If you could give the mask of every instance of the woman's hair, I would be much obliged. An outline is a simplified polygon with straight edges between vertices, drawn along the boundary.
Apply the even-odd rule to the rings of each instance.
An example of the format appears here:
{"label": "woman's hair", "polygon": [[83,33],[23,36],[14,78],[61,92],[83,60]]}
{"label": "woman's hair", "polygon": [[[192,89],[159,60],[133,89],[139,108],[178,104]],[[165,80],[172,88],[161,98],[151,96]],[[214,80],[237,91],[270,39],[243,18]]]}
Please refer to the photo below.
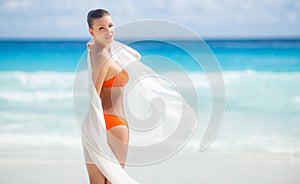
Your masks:
{"label": "woman's hair", "polygon": [[95,9],[97,10],[93,10],[89,11],[89,12],[87,16],[87,20],[89,28],[92,28],[93,24],[93,20],[99,18],[101,18],[105,16],[110,16],[110,14],[107,10],[101,9]]}

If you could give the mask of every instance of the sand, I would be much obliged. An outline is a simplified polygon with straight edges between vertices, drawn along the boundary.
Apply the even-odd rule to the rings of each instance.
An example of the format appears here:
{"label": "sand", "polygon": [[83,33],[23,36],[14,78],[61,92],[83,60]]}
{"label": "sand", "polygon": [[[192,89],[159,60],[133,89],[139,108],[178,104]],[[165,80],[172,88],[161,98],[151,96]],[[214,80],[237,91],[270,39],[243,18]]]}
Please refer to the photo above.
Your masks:
{"label": "sand", "polygon": [[[271,155],[266,154],[262,155],[257,155],[204,151],[185,154],[180,153],[165,161],[156,164],[144,166],[127,166],[126,171],[133,177],[142,183],[150,184],[166,184],[164,183],[180,184],[184,183],[193,184],[203,183],[208,184],[265,184],[269,183],[276,184],[296,184],[300,183],[300,158],[295,156]],[[56,155],[50,158],[46,158],[42,157],[38,158],[27,157],[21,158],[0,158],[0,171],[1,175],[0,180],[0,184],[64,184],[68,183],[77,184],[88,184],[88,179],[80,147],[76,147],[76,149],[70,149],[70,157],[60,157]]]}

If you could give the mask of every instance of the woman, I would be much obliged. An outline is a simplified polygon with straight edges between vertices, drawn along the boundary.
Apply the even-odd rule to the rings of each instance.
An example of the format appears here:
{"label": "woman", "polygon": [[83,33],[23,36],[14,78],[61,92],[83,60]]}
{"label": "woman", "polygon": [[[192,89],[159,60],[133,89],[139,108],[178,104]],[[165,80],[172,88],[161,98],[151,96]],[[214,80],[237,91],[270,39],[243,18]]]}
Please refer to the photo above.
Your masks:
{"label": "woman", "polygon": [[[107,133],[107,141],[114,155],[124,169],[127,154],[129,137],[128,125],[124,117],[123,104],[122,106],[123,98],[123,87],[128,81],[128,74],[112,57],[112,52],[110,46],[114,39],[114,27],[111,15],[108,11],[100,9],[89,11],[87,18],[89,28],[89,32],[93,39],[88,45],[92,70],[92,77],[97,94],[101,98],[101,102]],[[86,165],[88,171],[90,182],[92,184],[111,183],[91,160]]]}
{"label": "woman", "polygon": [[[114,40],[114,27],[111,15],[106,10],[98,9],[88,12],[88,18],[89,32],[93,38],[88,44],[88,62],[89,90],[90,104],[88,113],[83,122],[82,129],[82,137],[85,159],[90,181],[91,184],[111,183],[116,184],[136,184],[136,181],[126,174],[124,168],[126,160],[131,163],[136,163],[139,165],[145,163],[153,163],[166,158],[178,150],[179,147],[185,143],[195,129],[197,120],[193,111],[178,92],[176,87],[165,78],[158,75],[148,67],[140,62],[140,55],[136,51],[129,47]],[[130,150],[130,154],[127,159],[129,135],[128,125],[124,115],[131,124],[134,130],[142,130],[144,139],[157,141],[147,146],[137,146],[131,145]],[[126,98],[123,105],[123,93],[126,92]],[[137,132],[131,131],[132,136]]]}

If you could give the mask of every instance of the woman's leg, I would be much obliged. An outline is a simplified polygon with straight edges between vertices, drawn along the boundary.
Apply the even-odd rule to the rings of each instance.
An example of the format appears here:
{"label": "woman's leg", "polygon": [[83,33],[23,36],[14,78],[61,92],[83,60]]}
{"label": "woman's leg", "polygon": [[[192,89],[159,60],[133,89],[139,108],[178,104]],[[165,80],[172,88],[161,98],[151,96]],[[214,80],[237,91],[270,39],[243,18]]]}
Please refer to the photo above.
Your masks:
{"label": "woman's leg", "polygon": [[100,170],[99,170],[95,164],[86,164],[87,169],[89,177],[90,184],[105,184],[105,180],[106,181],[104,176]]}
{"label": "woman's leg", "polygon": [[[121,125],[120,126],[116,126],[108,130],[107,135],[107,139],[110,146],[116,158],[124,169],[125,166],[128,148],[129,135],[129,131],[127,126]],[[110,184],[112,183],[106,180],[106,184]]]}

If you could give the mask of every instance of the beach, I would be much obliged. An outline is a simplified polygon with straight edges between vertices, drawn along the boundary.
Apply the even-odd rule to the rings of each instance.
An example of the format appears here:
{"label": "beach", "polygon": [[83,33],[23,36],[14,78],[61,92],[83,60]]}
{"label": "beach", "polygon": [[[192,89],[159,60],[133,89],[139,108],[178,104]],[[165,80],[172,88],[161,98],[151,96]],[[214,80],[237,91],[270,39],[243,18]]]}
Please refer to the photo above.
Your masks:
{"label": "beach", "polygon": [[[202,183],[247,184],[265,184],[267,183],[280,184],[284,183],[289,184],[297,184],[300,180],[300,159],[296,157],[289,157],[269,155],[242,155],[231,153],[225,153],[208,151],[185,154],[178,154],[163,162],[146,166],[127,166],[126,170],[130,176],[144,184],[156,183],[160,184],[167,183],[179,184],[184,183],[195,184]],[[12,184],[36,184],[41,183],[48,184],[52,183],[61,184],[69,183],[80,184],[84,184],[88,183],[88,179],[82,155],[80,155],[81,148],[78,147],[69,153],[74,158],[70,159],[40,159],[36,158],[24,159],[0,159],[1,183]]]}
{"label": "beach", "polygon": [[276,157],[266,155],[264,156],[253,156],[237,155],[233,153],[225,153],[204,151],[206,152],[203,152],[186,155],[182,155],[172,158],[166,162],[151,166],[136,168],[129,168],[129,174],[133,171],[133,175],[145,181],[145,183],[189,183],[193,184],[202,183],[213,183],[236,184],[244,183],[249,184],[256,183],[254,184],[276,183],[274,184],[285,183],[296,184],[300,179],[299,174],[300,170],[299,159],[292,158]]}
{"label": "beach", "polygon": [[[221,66],[225,89],[225,107],[224,115],[215,138],[207,149],[198,152],[198,149],[210,118],[213,105],[211,89],[212,85],[207,80],[205,71],[199,71],[194,67],[195,63],[189,55],[165,43],[150,41],[140,42],[131,45],[144,56],[162,56],[169,59],[157,61],[147,60],[157,72],[171,76],[175,76],[177,87],[187,94],[186,99],[189,104],[194,105],[198,102],[200,114],[199,123],[195,132],[181,151],[166,160],[149,165],[131,166],[126,167],[127,173],[141,183],[161,184],[165,183],[180,184],[184,183],[227,184],[264,184],[268,183],[281,184],[299,184],[300,178],[300,39],[280,40],[265,40],[212,40],[207,42]],[[80,106],[74,113],[74,76],[76,76],[78,62],[85,51],[86,40],[68,41],[0,41],[0,174],[0,183],[7,184],[58,184],[73,183],[84,184],[88,183],[88,177],[85,166],[81,143],[80,126],[78,116],[84,116],[89,106]],[[180,41],[185,46],[197,53],[198,45],[192,40]],[[168,66],[170,61],[181,67],[185,72],[172,71]],[[182,74],[188,77],[194,82],[194,86],[180,79]],[[189,96],[189,91],[197,91],[197,100]],[[147,140],[132,138],[141,145],[147,144]],[[84,64],[81,70],[86,70]]]}

